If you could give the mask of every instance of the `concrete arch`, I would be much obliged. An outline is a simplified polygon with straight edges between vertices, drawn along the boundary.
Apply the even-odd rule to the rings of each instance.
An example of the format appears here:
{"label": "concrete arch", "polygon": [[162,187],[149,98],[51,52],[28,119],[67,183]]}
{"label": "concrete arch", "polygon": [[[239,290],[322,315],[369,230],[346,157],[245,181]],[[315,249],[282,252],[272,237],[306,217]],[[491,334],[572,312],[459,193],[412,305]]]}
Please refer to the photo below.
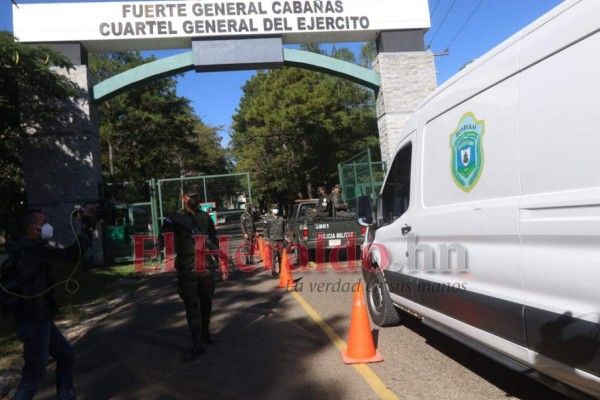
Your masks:
{"label": "concrete arch", "polygon": [[[117,75],[97,84],[93,88],[93,101],[101,101],[120,93],[135,85],[151,80],[193,70],[194,66],[192,51],[154,61],[137,67]],[[380,75],[368,69],[351,63],[315,53],[292,49],[283,49],[284,65],[304,68],[321,72],[344,78],[377,91],[381,84]]]}

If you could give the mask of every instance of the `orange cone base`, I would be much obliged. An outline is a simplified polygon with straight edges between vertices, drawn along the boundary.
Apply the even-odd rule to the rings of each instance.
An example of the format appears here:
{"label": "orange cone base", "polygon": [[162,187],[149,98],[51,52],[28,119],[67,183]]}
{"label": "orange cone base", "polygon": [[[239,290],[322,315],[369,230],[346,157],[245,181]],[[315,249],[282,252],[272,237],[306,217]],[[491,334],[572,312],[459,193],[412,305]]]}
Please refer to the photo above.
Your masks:
{"label": "orange cone base", "polygon": [[283,283],[281,280],[277,286],[277,288],[293,288],[297,285],[296,284],[293,280],[289,280],[286,284],[285,280]]}
{"label": "orange cone base", "polygon": [[346,364],[372,363],[374,363],[382,362],[383,358],[377,349],[374,356],[369,358],[364,358],[360,359],[349,357],[347,354],[347,350],[343,350],[341,354],[344,362]]}

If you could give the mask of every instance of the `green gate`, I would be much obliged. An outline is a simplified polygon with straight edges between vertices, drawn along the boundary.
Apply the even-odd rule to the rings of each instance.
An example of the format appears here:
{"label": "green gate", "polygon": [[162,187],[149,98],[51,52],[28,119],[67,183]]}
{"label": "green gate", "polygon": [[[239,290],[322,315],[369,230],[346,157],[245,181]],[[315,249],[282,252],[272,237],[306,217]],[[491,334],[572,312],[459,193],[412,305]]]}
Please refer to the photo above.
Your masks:
{"label": "green gate", "polygon": [[[153,179],[143,182],[108,183],[102,186],[102,197],[106,202],[108,211],[103,222],[103,234],[104,251],[107,263],[133,262],[134,258],[133,241],[130,235],[149,235],[158,236],[161,224],[166,215],[182,208],[182,194],[189,191],[196,191],[205,204],[203,208],[213,215],[216,225],[234,222],[238,222],[246,204],[252,204],[252,198],[249,173],[186,177],[166,179]],[[146,241],[146,250],[151,250],[153,243]]]}
{"label": "green gate", "polygon": [[107,263],[133,262],[133,243],[130,235],[157,235],[159,229],[155,186],[157,182],[153,179],[148,181],[136,182],[107,183],[102,186],[101,192],[106,208],[102,229],[104,252]]}
{"label": "green gate", "polygon": [[342,196],[351,211],[355,211],[357,198],[362,195],[369,195],[374,202],[381,188],[387,169],[386,162],[383,161],[373,162],[370,147],[366,150],[343,162],[338,165],[338,170],[340,182],[342,186]]}
{"label": "green gate", "polygon": [[187,192],[196,192],[205,205],[204,209],[211,213],[217,225],[238,221],[244,209],[246,204],[252,204],[252,196],[249,173],[245,173],[235,174],[185,177],[157,180],[158,206],[159,218],[161,222],[169,214],[182,208],[182,195]]}

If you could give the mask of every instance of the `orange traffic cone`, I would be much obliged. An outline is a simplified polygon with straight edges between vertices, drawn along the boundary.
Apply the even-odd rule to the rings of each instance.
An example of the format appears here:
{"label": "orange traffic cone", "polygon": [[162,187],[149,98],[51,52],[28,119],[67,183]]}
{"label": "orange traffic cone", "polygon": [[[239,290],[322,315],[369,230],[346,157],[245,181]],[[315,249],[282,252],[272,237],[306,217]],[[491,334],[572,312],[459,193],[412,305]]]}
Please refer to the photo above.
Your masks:
{"label": "orange traffic cone", "polygon": [[269,244],[265,244],[263,248],[264,256],[263,258],[264,262],[265,271],[268,271],[272,269],[272,254],[271,247]]}
{"label": "orange traffic cone", "polygon": [[260,243],[259,238],[257,235],[254,239],[252,247],[252,252],[253,256],[258,256],[261,260],[262,258],[260,254]]}
{"label": "orange traffic cone", "polygon": [[264,241],[262,236],[259,236],[258,240],[258,244],[259,256],[263,261],[265,259],[264,248]]}
{"label": "orange traffic cone", "polygon": [[281,252],[280,280],[279,281],[278,288],[295,288],[295,283],[291,273],[287,255],[287,251],[284,247]]}
{"label": "orange traffic cone", "polygon": [[342,351],[342,357],[345,364],[366,363],[371,363],[384,361],[381,354],[375,349],[368,316],[367,307],[364,300],[364,289],[362,283],[359,283],[353,297],[353,305],[351,315],[351,323],[347,349]]}

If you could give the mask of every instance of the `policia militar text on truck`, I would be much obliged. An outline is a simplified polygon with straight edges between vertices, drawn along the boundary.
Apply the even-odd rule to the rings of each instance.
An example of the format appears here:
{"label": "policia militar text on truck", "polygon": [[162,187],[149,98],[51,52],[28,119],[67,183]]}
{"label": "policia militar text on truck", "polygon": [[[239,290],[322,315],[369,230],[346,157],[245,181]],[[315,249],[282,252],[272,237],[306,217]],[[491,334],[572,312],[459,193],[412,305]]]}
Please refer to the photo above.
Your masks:
{"label": "policia militar text on truck", "polygon": [[363,272],[369,286],[367,302],[374,323],[383,326],[399,322],[397,307],[420,317],[423,322],[503,363],[516,368],[574,398],[590,396],[600,398],[600,98],[600,0],[568,0],[472,63],[427,98],[409,120],[374,209],[366,197],[358,198],[358,221],[368,228],[362,255],[374,270]]}

